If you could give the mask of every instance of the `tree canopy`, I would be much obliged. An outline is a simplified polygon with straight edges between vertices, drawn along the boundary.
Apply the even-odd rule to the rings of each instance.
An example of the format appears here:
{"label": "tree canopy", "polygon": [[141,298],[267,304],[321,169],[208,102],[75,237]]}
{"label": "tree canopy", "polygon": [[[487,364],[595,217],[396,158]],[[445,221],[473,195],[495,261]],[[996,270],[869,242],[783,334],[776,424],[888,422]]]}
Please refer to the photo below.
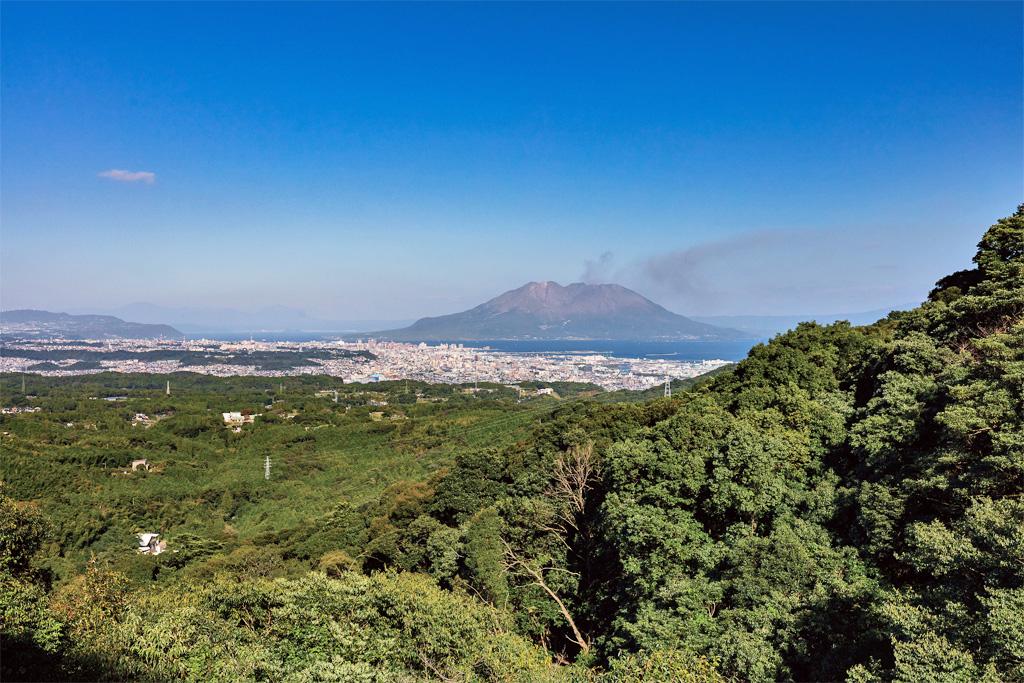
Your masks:
{"label": "tree canopy", "polygon": [[[866,326],[805,324],[751,350],[746,360],[670,399],[560,402],[510,437],[497,423],[430,469],[411,466],[369,495],[341,497],[322,513],[240,544],[230,539],[191,544],[193,554],[164,561],[173,580],[118,576],[95,561],[82,573],[53,582],[41,568],[61,543],[44,543],[47,501],[61,494],[20,475],[0,503],[0,563],[5,671],[25,676],[33,657],[52,662],[51,675],[201,680],[383,680],[964,681],[1024,681],[1024,205],[983,234],[972,268],[941,279],[921,306]],[[168,425],[167,441],[209,459],[227,444],[220,428],[195,415]],[[455,421],[395,428],[387,448],[413,464],[429,450],[400,444],[475,433]],[[277,457],[312,458],[319,437],[297,430],[274,445]],[[251,487],[216,494],[219,523],[259,497]],[[84,447],[75,456],[92,468],[109,456]],[[17,643],[24,659],[11,662],[9,643]]]}

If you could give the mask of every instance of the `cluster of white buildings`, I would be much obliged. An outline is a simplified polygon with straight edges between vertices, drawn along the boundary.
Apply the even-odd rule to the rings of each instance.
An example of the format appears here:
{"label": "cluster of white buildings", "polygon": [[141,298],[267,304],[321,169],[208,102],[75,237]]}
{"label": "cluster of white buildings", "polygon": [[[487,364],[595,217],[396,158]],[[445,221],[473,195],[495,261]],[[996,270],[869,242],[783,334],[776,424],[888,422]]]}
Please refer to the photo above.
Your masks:
{"label": "cluster of white buildings", "polygon": [[[531,381],[550,382],[579,382],[596,384],[606,389],[646,389],[664,382],[667,377],[678,379],[693,377],[727,364],[725,360],[683,361],[665,359],[621,358],[595,353],[522,353],[498,351],[459,344],[439,344],[435,345],[369,341],[365,343],[347,344],[348,348],[371,351],[377,359],[358,367],[364,372],[351,375],[351,381],[362,382],[376,381],[381,377],[388,380],[411,379],[434,383],[466,383],[480,381],[514,384]],[[336,361],[328,360],[322,362],[330,375],[334,373]]]}
{"label": "cluster of white buildings", "polygon": [[[408,379],[436,383],[468,383],[481,381],[514,384],[527,381],[592,383],[610,390],[622,389],[641,390],[663,383],[667,378],[682,379],[706,373],[727,363],[723,360],[681,361],[662,358],[620,358],[598,353],[521,353],[500,351],[457,344],[435,344],[368,341],[364,342],[323,341],[309,342],[226,342],[207,340],[174,341],[154,340],[118,340],[103,342],[22,342],[6,346],[0,361],[0,372],[36,372],[43,375],[77,375],[104,371],[144,373],[165,373],[186,371],[221,376],[246,375],[270,376],[327,375],[343,378],[347,382],[371,382]],[[73,369],[75,350],[94,352],[175,350],[233,357],[231,363],[189,365],[177,360],[145,360],[138,358],[99,360],[99,369]],[[301,354],[315,351],[321,356],[323,351],[369,351],[374,359],[348,354],[325,358],[306,357],[295,367],[271,370],[244,363],[245,356],[254,352]],[[70,357],[53,362],[58,367],[38,371],[30,369],[40,361],[17,356],[17,349],[61,349]]]}

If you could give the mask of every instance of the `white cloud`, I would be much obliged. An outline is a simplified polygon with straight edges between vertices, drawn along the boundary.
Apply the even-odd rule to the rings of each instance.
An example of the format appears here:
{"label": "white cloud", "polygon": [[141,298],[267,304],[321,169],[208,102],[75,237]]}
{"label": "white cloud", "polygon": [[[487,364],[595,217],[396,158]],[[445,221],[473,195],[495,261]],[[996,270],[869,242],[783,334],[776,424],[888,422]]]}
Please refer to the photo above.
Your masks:
{"label": "white cloud", "polygon": [[112,169],[98,173],[98,176],[121,182],[142,182],[148,184],[153,184],[156,178],[156,174],[148,171],[133,171],[118,169]]}

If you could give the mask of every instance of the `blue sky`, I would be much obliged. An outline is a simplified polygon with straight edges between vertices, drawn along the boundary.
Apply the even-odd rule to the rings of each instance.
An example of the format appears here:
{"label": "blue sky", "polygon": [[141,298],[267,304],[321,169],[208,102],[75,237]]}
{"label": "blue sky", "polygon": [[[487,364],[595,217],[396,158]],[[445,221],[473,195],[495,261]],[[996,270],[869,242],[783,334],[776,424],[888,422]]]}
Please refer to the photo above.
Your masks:
{"label": "blue sky", "polygon": [[2,158],[0,162],[0,302],[4,306],[97,311],[139,301],[178,306],[294,306],[331,318],[407,318],[460,310],[530,280],[618,281],[685,315],[853,312],[919,300],[939,276],[966,266],[983,229],[1023,200],[1022,3],[706,4],[53,4],[2,3]]}

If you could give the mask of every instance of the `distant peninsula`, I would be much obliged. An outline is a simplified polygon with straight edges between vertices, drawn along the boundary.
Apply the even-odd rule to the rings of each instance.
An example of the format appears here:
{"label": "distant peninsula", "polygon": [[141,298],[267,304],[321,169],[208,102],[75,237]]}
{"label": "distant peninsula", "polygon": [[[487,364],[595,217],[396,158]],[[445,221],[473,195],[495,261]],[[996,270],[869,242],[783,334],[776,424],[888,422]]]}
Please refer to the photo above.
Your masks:
{"label": "distant peninsula", "polygon": [[726,340],[749,338],[749,333],[696,321],[670,311],[632,290],[616,284],[595,284],[575,283],[565,286],[548,281],[528,283],[466,311],[443,316],[422,318],[408,327],[374,333],[379,338],[400,341],[434,341],[457,340],[475,341],[521,339],[688,340]]}
{"label": "distant peninsula", "polygon": [[38,310],[21,309],[0,312],[0,334],[9,337],[32,338],[107,339],[138,339],[179,338],[183,336],[181,332],[168,325],[129,322],[113,316],[99,315],[75,315]]}

